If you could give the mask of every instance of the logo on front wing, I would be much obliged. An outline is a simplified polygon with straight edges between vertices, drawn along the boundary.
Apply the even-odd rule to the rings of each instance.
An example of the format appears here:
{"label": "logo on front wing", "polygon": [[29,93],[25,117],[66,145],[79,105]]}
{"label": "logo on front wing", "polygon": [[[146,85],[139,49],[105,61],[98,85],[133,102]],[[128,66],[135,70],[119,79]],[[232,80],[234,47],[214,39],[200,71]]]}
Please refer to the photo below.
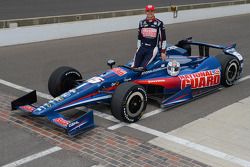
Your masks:
{"label": "logo on front wing", "polygon": [[80,123],[77,121],[76,121],[71,123],[67,126],[70,127],[71,127]]}
{"label": "logo on front wing", "polygon": [[28,112],[32,112],[36,109],[34,107],[30,106],[20,106],[20,109],[22,109]]}
{"label": "logo on front wing", "polygon": [[57,118],[53,119],[53,121],[54,122],[65,127],[70,123],[70,122],[62,118]]}

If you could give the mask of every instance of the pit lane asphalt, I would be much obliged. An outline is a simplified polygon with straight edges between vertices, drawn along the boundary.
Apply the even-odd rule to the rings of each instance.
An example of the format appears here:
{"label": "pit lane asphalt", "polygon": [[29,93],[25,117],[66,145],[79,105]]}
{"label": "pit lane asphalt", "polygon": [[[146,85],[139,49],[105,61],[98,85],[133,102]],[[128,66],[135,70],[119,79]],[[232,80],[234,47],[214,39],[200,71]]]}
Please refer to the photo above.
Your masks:
{"label": "pit lane asphalt", "polygon": [[[36,89],[41,92],[48,93],[47,88],[47,81],[50,74],[54,69],[60,66],[65,65],[74,67],[83,73],[86,78],[99,73],[108,68],[105,62],[110,58],[114,58],[118,64],[124,64],[131,58],[136,48],[136,30],[123,31],[75,38],[15,46],[0,48],[0,78],[19,85],[32,89]],[[192,36],[196,41],[204,41],[217,44],[229,44],[235,42],[238,44],[238,50],[245,58],[243,77],[250,74],[249,63],[249,56],[250,50],[249,46],[250,30],[250,24],[248,20],[250,19],[250,14],[207,20],[177,24],[167,26],[168,43],[175,43],[184,37]],[[181,106],[156,115],[152,117],[139,121],[138,124],[164,132],[168,132],[184,125],[199,118],[201,118],[241,99],[250,96],[249,86],[250,81],[247,80],[232,87],[228,88]],[[123,127],[116,130],[121,133],[129,135],[147,141],[154,137],[147,134],[127,127]],[[8,87],[0,85],[0,89],[7,94],[17,96],[24,94],[24,93]],[[96,116],[96,124],[99,126],[107,127],[115,124]],[[158,105],[150,103],[147,108],[147,112],[158,108]],[[104,106],[99,106],[94,109],[109,113],[108,107]],[[15,140],[21,133],[9,133]],[[18,156],[17,152],[14,147],[10,152]],[[20,144],[24,144],[20,140]],[[0,132],[2,137],[3,132]],[[7,140],[6,142],[13,142]]]}
{"label": "pit lane asphalt", "polygon": [[98,0],[76,0],[72,1],[64,0],[34,0],[36,1],[28,0],[10,0],[6,1],[0,1],[0,20],[26,18],[47,16],[64,15],[72,14],[91,13],[109,11],[123,10],[138,9],[144,8],[145,5],[151,3],[158,7],[162,7],[172,5],[179,5],[199,3],[208,3],[212,2],[229,1],[227,0],[177,0],[173,1],[151,0],[128,0],[124,1],[120,0],[106,0],[102,1]]}

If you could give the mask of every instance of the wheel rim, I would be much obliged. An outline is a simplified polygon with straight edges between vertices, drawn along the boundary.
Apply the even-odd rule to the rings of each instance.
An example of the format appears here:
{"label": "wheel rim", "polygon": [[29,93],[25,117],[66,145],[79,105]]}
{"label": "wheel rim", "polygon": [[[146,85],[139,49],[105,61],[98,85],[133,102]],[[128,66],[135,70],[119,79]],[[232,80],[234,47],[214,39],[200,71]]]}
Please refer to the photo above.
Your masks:
{"label": "wheel rim", "polygon": [[136,117],[137,116],[142,112],[144,104],[144,95],[143,97],[142,93],[138,92],[133,92],[135,93],[132,93],[129,97],[127,101],[126,108],[128,115],[132,117]]}
{"label": "wheel rim", "polygon": [[230,85],[231,84],[235,81],[237,75],[238,67],[236,63],[234,62],[230,64],[226,73],[227,81]]}

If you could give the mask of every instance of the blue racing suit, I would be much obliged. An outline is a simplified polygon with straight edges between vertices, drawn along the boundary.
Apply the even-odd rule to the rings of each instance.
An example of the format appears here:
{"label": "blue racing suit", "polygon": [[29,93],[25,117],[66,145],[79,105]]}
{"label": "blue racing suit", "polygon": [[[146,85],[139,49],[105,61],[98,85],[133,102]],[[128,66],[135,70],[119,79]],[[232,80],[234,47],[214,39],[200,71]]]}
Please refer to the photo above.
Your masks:
{"label": "blue racing suit", "polygon": [[137,48],[138,48],[134,58],[134,63],[133,61],[132,67],[142,67],[146,68],[147,65],[151,62],[152,62],[159,50],[162,54],[166,52],[166,36],[165,29],[163,23],[163,22],[156,18],[155,18],[151,20],[145,19],[140,21],[138,31],[138,37]]}

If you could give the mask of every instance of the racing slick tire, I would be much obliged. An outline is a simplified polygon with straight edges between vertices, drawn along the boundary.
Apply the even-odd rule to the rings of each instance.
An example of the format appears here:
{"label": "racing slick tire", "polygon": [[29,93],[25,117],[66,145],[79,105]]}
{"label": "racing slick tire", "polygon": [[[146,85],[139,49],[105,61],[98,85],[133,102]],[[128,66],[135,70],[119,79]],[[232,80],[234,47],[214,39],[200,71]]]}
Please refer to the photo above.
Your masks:
{"label": "racing slick tire", "polygon": [[116,89],[113,95],[111,103],[111,112],[115,118],[119,120],[124,122],[131,123],[138,121],[142,116],[146,108],[147,104],[147,95],[145,89],[140,85],[138,85],[134,83],[129,82],[125,82],[125,83],[120,84]]}
{"label": "racing slick tire", "polygon": [[76,70],[70,67],[64,66],[56,69],[51,75],[48,81],[48,89],[50,94],[54,97],[56,97],[62,94],[75,87],[76,85],[76,80],[81,80],[82,78],[81,74]]}
{"label": "racing slick tire", "polygon": [[216,56],[216,58],[220,61],[222,70],[221,73],[221,84],[226,87],[232,86],[234,84],[238,77],[239,69],[239,60],[234,57],[230,55],[221,54]]}

